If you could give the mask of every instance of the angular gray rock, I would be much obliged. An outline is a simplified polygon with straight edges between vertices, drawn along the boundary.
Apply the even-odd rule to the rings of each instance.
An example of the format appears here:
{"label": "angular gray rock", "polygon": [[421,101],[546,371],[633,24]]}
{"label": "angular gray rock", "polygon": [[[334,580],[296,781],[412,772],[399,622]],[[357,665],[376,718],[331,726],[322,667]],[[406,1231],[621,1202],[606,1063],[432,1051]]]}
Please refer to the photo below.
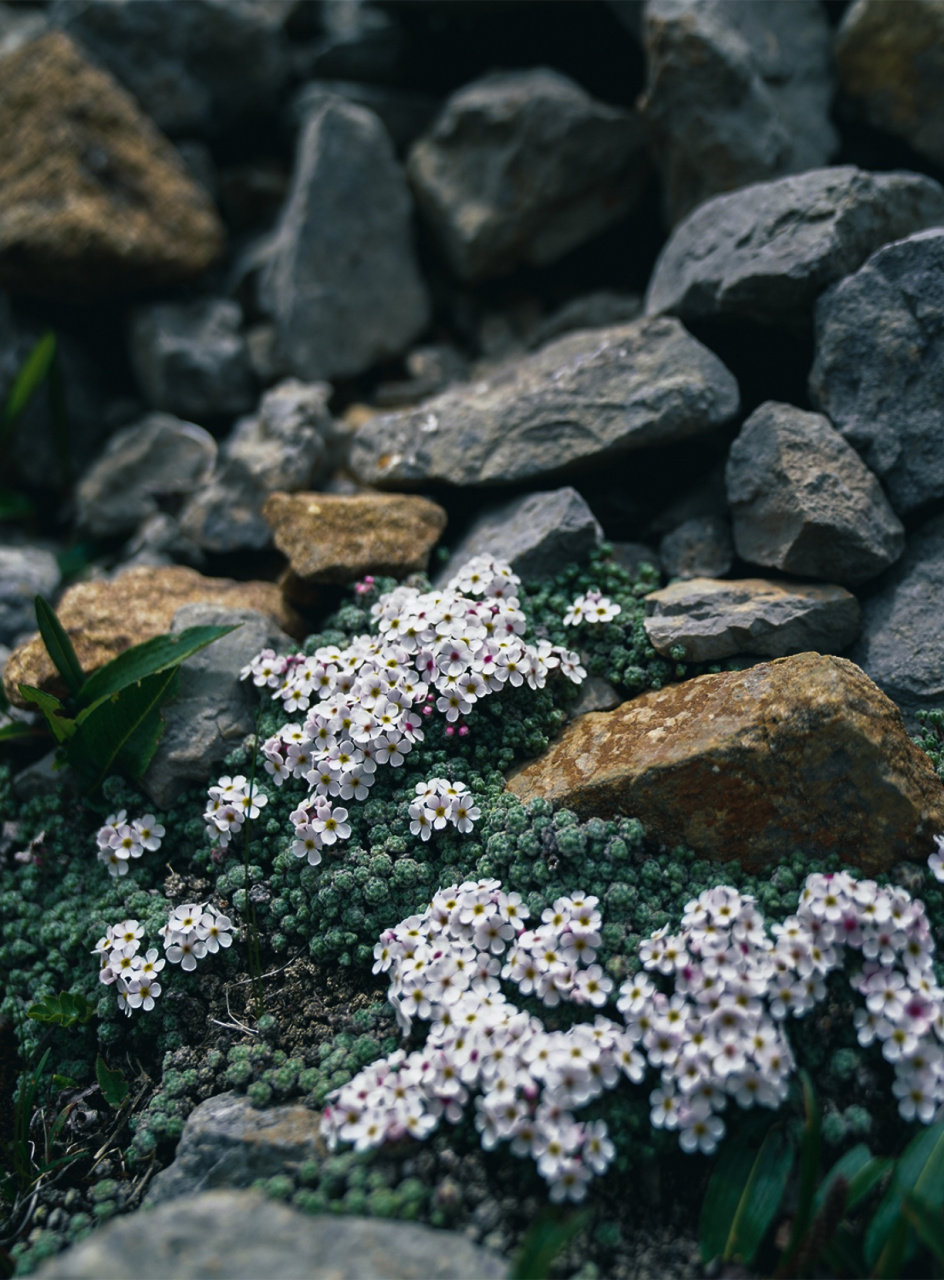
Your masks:
{"label": "angular gray rock", "polygon": [[810,396],[880,479],[895,510],[903,515],[944,493],[944,229],[925,231],[880,249],[856,272],[826,291],[817,304],[815,314],[816,354],[810,377]]}
{"label": "angular gray rock", "polygon": [[139,422],[116,433],[109,441],[103,453],[81,479],[76,490],[76,517],[79,528],[99,538],[130,533],[145,519],[159,512],[161,498],[183,496],[199,487],[211,473],[217,458],[217,444],[213,437],[201,427],[166,413],[152,413]]}
{"label": "angular gray rock", "polygon": [[837,151],[839,140],[829,115],[834,83],[831,59],[831,34],[825,11],[818,0],[794,0],[790,3],[734,0],[647,0],[642,28],[649,75],[641,110],[654,131],[654,155],[664,177],[667,218],[673,224],[709,197],[760,181],[825,165]]}
{"label": "angular gray rock", "polygon": [[588,675],[579,687],[577,697],[567,710],[568,719],[572,720],[583,714],[613,710],[623,702],[623,695],[609,682],[601,677]]}
{"label": "angular gray rock", "polygon": [[850,586],[873,578],[897,560],[905,546],[905,532],[875,477],[824,416],[803,411],[789,405],[766,402],[750,415],[730,449],[725,473],[737,553],[747,562]]}
{"label": "angular gray rock", "polygon": [[257,116],[273,110],[291,69],[289,52],[281,26],[292,6],[284,0],[228,0],[224,5],[213,0],[189,0],[185,3],[155,3],[151,0],[54,0],[52,20],[83,45],[98,63],[106,67],[137,98],[143,109],[163,132],[176,136],[213,137],[252,113]]}
{"label": "angular gray rock", "polygon": [[190,658],[181,668],[178,697],[161,710],[166,729],[141,784],[157,805],[167,808],[177,801],[182,790],[205,777],[222,764],[224,757],[254,729],[258,701],[251,684],[239,681],[240,670],[266,646],[282,651],[293,642],[267,617],[252,609],[231,609],[205,604],[185,605],[176,611],[170,631],[175,633],[197,625],[229,626],[238,624],[238,628]]}
{"label": "angular gray rock", "polygon": [[254,403],[253,383],[245,341],[240,332],[242,313],[238,304],[231,300],[204,298],[192,302],[152,304],[138,309],[132,318],[129,336],[130,356],[141,388],[151,407],[198,420],[247,412]]}
{"label": "angular gray rock", "polygon": [[890,3],[886,0],[855,0],[846,9],[836,38],[836,57],[841,84],[846,94],[860,107],[871,124],[904,140],[917,152],[939,165],[944,164],[944,8],[938,0],[911,0],[907,3]]}
{"label": "angular gray rock", "polygon": [[904,555],[863,602],[862,636],[847,655],[901,708],[910,732],[916,732],[915,710],[944,708],[944,628],[940,625],[944,606],[944,516],[936,516],[909,534],[908,545]]}
{"label": "angular gray rock", "polygon": [[156,1175],[143,1202],[149,1207],[215,1190],[248,1189],[256,1179],[275,1176],[311,1160],[324,1160],[328,1152],[320,1131],[319,1114],[299,1104],[255,1109],[246,1096],[229,1091],[197,1105],[187,1119],[172,1164]]}
{"label": "angular gray rock", "polygon": [[272,546],[271,532],[262,517],[261,508],[265,495],[244,464],[237,459],[223,457],[210,479],[189,498],[179,515],[180,534],[203,552],[224,553],[242,550],[262,550]]}
{"label": "angular gray rock", "polygon": [[508,1261],[453,1232],[435,1230],[419,1224],[330,1214],[314,1217],[250,1191],[216,1191],[119,1218],[38,1268],[36,1280],[168,1280],[203,1280],[212,1275],[226,1276],[226,1280],[259,1280],[259,1276],[278,1276],[288,1280],[505,1280],[509,1273]]}
{"label": "angular gray rock", "polygon": [[261,303],[277,325],[280,351],[287,369],[307,381],[353,376],[407,349],[427,325],[431,305],[416,262],[413,244],[412,205],[404,174],[383,124],[370,110],[331,97],[309,116],[299,138],[292,189],[260,281]]}
{"label": "angular gray rock", "polygon": [[61,575],[55,554],[39,547],[20,545],[0,545],[0,645],[15,645],[36,629],[34,598],[38,593],[49,599],[59,586]]}
{"label": "angular gray rock", "polygon": [[419,135],[429,126],[437,111],[438,104],[436,99],[424,93],[376,84],[344,80],[320,79],[304,85],[298,90],[289,108],[289,118],[296,127],[302,126],[310,113],[320,107],[327,96],[335,96],[367,108],[379,117],[390,135],[398,154],[403,155]]}
{"label": "angular gray rock", "polygon": [[930,178],[906,172],[869,173],[850,166],[835,166],[761,183],[705,202],[676,227],[656,263],[646,299],[646,314],[670,313],[685,319],[724,317],[806,326],[816,296],[828,285],[857,269],[879,246],[944,222],[944,188]]}
{"label": "angular gray rock", "polygon": [[478,555],[490,554],[507,563],[526,581],[552,576],[567,562],[582,559],[603,540],[603,530],[581,495],[573,487],[564,487],[556,490],[529,494],[483,512],[474,522],[459,544],[453,548],[450,560],[436,579],[437,584],[445,583],[469,560]]}
{"label": "angular gray rock", "polygon": [[858,637],[862,617],[857,599],[848,591],[836,585],[809,584],[756,579],[724,581],[705,577],[676,582],[645,597],[645,630],[653,647],[663,656],[672,656],[673,648],[682,648],[684,660],[694,662],[715,661],[742,653],[778,657],[802,652],[839,653]]}
{"label": "angular gray rock", "polygon": [[224,456],[240,461],[265,495],[278,489],[292,492],[312,487],[322,475],[334,436],[332,418],[327,406],[332,390],[327,382],[304,383],[296,379],[285,379],[264,394],[255,415],[239,421],[223,447]]}
{"label": "angular gray rock", "polygon": [[522,262],[537,266],[547,265],[627,214],[641,197],[648,177],[644,130],[637,114],[598,102],[566,76],[546,68],[491,73],[454,93],[429,131],[413,145],[408,158],[408,171],[417,201],[455,274],[464,280],[476,280],[505,273]]}
{"label": "angular gray rock", "polygon": [[659,554],[665,574],[669,577],[686,579],[718,577],[728,572],[732,564],[734,551],[730,526],[727,520],[709,516],[685,520],[661,540]]}
{"label": "angular gray rock", "polygon": [[572,333],[482,380],[450,389],[408,413],[373,417],[359,428],[351,443],[350,467],[361,482],[395,488],[433,482],[455,485],[503,484],[561,476],[581,466],[605,465],[631,450],[693,438],[729,421],[739,409],[737,383],[725,366],[674,319],[657,317],[607,329]]}

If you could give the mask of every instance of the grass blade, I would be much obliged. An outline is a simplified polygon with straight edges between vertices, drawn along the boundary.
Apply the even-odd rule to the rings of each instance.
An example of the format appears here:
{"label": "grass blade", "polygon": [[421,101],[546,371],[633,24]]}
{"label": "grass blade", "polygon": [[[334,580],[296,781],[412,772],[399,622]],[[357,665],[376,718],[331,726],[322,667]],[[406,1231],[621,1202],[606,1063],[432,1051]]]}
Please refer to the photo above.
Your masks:
{"label": "grass blade", "polygon": [[699,1233],[703,1260],[707,1263],[719,1257],[724,1261],[738,1261],[749,1266],[774,1220],[794,1163],[794,1150],[782,1126],[777,1122],[767,1129],[761,1141],[756,1124],[745,1130],[726,1145],[709,1183],[702,1210]]}
{"label": "grass blade", "polygon": [[160,635],[126,650],[88,677],[77,696],[77,703],[80,708],[89,708],[99,700],[119,692],[150,676],[179,665],[191,656],[223,636],[235,630],[236,626],[198,626],[186,629],[178,634]]}
{"label": "grass blade", "polygon": [[38,387],[46,376],[55,356],[57,341],[55,333],[51,330],[44,333],[32,349],[18,372],[0,415],[0,448],[4,445],[12,433]]}
{"label": "grass blade", "polygon": [[77,696],[85,681],[85,677],[71,641],[51,605],[42,596],[36,595],[35,606],[38,628],[49,655],[72,695]]}

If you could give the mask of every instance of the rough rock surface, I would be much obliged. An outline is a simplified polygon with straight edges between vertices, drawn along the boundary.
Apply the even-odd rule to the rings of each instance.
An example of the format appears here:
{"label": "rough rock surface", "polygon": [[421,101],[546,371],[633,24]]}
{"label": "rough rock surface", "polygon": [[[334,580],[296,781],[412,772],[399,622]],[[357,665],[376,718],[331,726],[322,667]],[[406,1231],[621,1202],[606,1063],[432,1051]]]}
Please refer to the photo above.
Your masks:
{"label": "rough rock surface", "polygon": [[286,379],[265,393],[255,414],[239,421],[223,447],[225,455],[241,462],[257,484],[266,493],[281,490],[292,491],[308,487],[318,479],[327,460],[329,445],[333,438],[332,418],[327,406],[332,390],[328,383],[303,383],[296,379]]}
{"label": "rough rock surface", "polygon": [[528,337],[526,346],[534,350],[567,333],[582,329],[599,329],[627,323],[638,318],[642,311],[643,299],[639,294],[602,289],[586,294],[580,295],[563,304],[542,320]]}
{"label": "rough rock surface", "polygon": [[269,1275],[310,1280],[503,1280],[508,1274],[508,1262],[456,1233],[431,1229],[420,1224],[331,1215],[313,1217],[250,1191],[216,1191],[119,1218],[44,1265],[36,1273],[39,1280],[138,1280],[203,1280],[212,1275],[224,1275],[230,1280],[254,1280]]}
{"label": "rough rock surface", "polygon": [[621,218],[637,203],[646,184],[645,132],[637,115],[596,101],[568,77],[543,67],[492,73],[454,93],[427,134],[414,143],[408,158],[408,171],[417,201],[454,272],[465,281],[506,273],[521,262],[544,266]]}
{"label": "rough rock surface", "polygon": [[645,630],[654,648],[666,657],[677,647],[682,648],[684,660],[692,662],[715,661],[741,653],[777,657],[807,651],[834,653],[846,648],[859,634],[861,613],[857,599],[840,586],[786,582],[752,578],[729,581],[700,577],[673,583],[646,596]]}
{"label": "rough rock surface", "polygon": [[180,530],[184,538],[204,552],[221,554],[238,551],[262,550],[271,547],[271,533],[262,515],[265,492],[255,481],[244,463],[240,460],[224,456],[208,481],[189,498],[179,517]]}
{"label": "rough rock surface", "polygon": [[[111,580],[79,583],[68,589],[57,606],[57,615],[70,637],[83,670],[88,674],[133,645],[169,631],[176,609],[191,603],[210,603],[231,608],[257,609],[293,636],[305,635],[299,619],[285,608],[277,585],[268,582],[207,578],[184,566],[131,569]],[[66,692],[38,634],[14,650],[3,671],[4,688],[11,704],[25,706],[16,686],[21,681],[63,696]]]}
{"label": "rough rock surface", "polygon": [[902,710],[912,732],[917,728],[914,711],[944,707],[944,629],[940,623],[944,612],[944,517],[938,515],[910,534],[905,554],[877,585],[878,589],[863,602],[863,621],[861,637],[849,654]]}
{"label": "rough rock surface", "polygon": [[267,499],[262,512],[272,530],[276,546],[288,557],[294,575],[305,583],[348,583],[368,573],[401,577],[426,568],[430,552],[446,525],[446,513],[438,504],[417,495],[376,494],[342,495],[321,493],[273,494]]}
{"label": "rough rock surface", "polygon": [[55,554],[39,547],[24,545],[0,545],[0,645],[13,645],[25,634],[34,630],[36,623],[34,599],[38,593],[49,599],[57,589],[61,576]]}
{"label": "rough rock surface", "polygon": [[712,516],[703,516],[685,520],[662,539],[658,550],[664,572],[668,577],[688,579],[721,576],[731,569],[734,551],[730,526],[727,520]]}
{"label": "rough rock surface", "polygon": [[161,710],[166,729],[141,784],[158,807],[171,808],[184,789],[194,783],[203,782],[223,765],[224,759],[254,728],[258,711],[258,692],[250,682],[240,682],[239,672],[266,646],[284,653],[293,641],[267,616],[255,610],[189,603],[176,611],[170,630],[175,633],[194,626],[238,626],[236,630],[211,644],[182,664],[177,696]]}
{"label": "rough rock surface", "polygon": [[417,266],[412,241],[412,207],[406,179],[384,127],[375,114],[334,97],[309,116],[300,136],[292,186],[261,282],[262,303],[277,325],[280,355],[289,371],[308,381],[356,375],[380,361],[402,353],[425,328],[431,311],[428,296]]}
{"label": "rough rock surface", "polygon": [[213,437],[201,427],[166,413],[152,413],[141,421],[118,432],[110,438],[104,452],[82,478],[76,489],[77,524],[96,538],[131,533],[143,521],[160,512],[160,498],[185,495],[200,486],[213,469],[217,455],[217,444]]}
{"label": "rough rock surface", "polygon": [[744,561],[851,586],[876,576],[902,555],[906,534],[874,475],[822,415],[806,412],[789,405],[766,401],[747,419],[729,451],[726,479],[736,549]]}
{"label": "rough rock surface", "polygon": [[317,1113],[300,1105],[285,1105],[256,1110],[245,1095],[227,1091],[196,1106],[187,1119],[172,1164],[157,1174],[146,1195],[145,1204],[150,1207],[220,1189],[236,1190],[249,1188],[255,1179],[283,1173],[286,1166],[295,1168],[309,1160],[324,1160],[328,1154]]}
{"label": "rough rock surface", "polygon": [[142,391],[151,407],[196,420],[248,412],[255,400],[246,343],[240,332],[243,312],[235,301],[205,297],[192,302],[154,304],[138,309],[132,318],[129,343],[132,362]]}
{"label": "rough rock surface", "polygon": [[944,229],[926,231],[880,249],[854,274],[846,277],[822,296],[815,309],[816,356],[810,377],[811,398],[880,478],[896,511],[903,515],[944,494],[944,423],[940,412],[944,394]]}
{"label": "rough rock surface", "polygon": [[351,468],[362,482],[394,487],[434,482],[456,485],[499,484],[557,476],[578,464],[604,464],[634,449],[688,439],[729,421],[739,409],[738,384],[721,362],[672,318],[653,318],[603,330],[585,330],[565,336],[486,379],[450,389],[409,413],[373,417],[360,428],[352,441]]}
{"label": "rough rock surface", "polygon": [[585,715],[568,727],[543,756],[510,775],[508,788],[524,802],[541,796],[584,817],[634,813],[652,837],[671,846],[683,842],[706,858],[739,862],[748,869],[773,868],[802,848],[806,854],[833,853],[872,876],[902,859],[924,860],[933,849],[933,835],[944,829],[944,788],[926,755],[910,741],[900,711],[857,666],[841,657],[802,654],[752,666],[745,671],[707,675],[643,694],[610,713]]}
{"label": "rough rock surface", "polygon": [[436,583],[444,583],[469,560],[475,556],[489,554],[509,564],[525,581],[553,576],[564,563],[585,558],[603,539],[603,530],[581,495],[572,486],[555,490],[529,494],[485,511],[477,518],[461,541],[453,548],[449,562],[437,576]]}
{"label": "rough rock surface", "polygon": [[296,94],[289,109],[289,115],[297,126],[303,125],[307,116],[321,107],[326,96],[339,97],[369,110],[379,117],[390,135],[398,154],[403,155],[420,134],[427,128],[437,113],[438,105],[437,99],[425,93],[401,89],[386,85],[344,80],[318,79],[303,85]]}
{"label": "rough rock surface", "polygon": [[256,117],[275,108],[277,94],[289,72],[288,50],[284,47],[282,24],[288,7],[284,0],[230,0],[222,5],[211,0],[189,0],[185,3],[148,3],[141,0],[110,0],[105,5],[93,0],[55,0],[52,19],[72,35],[131,92],[159,128],[173,135],[213,137],[221,132],[221,125],[241,120],[250,108]]}
{"label": "rough rock surface", "polygon": [[944,6],[937,0],[897,0],[856,0],[846,8],[836,41],[836,57],[841,84],[846,93],[860,105],[871,124],[903,139],[918,153],[940,165],[944,164]]}
{"label": "rough rock surface", "polygon": [[728,317],[775,323],[806,324],[816,296],[827,285],[854,271],[881,245],[944,222],[944,189],[930,178],[910,173],[869,173],[850,166],[836,166],[762,183],[705,202],[676,228],[656,263],[646,299],[646,314],[670,313],[685,319]]}
{"label": "rough rock surface", "polygon": [[654,134],[654,153],[665,180],[665,204],[672,224],[709,197],[762,180],[825,165],[837,149],[839,140],[829,118],[833,84],[830,31],[824,8],[815,0],[795,0],[791,3],[744,3],[740,0],[647,0],[643,28],[649,78],[641,109]]}
{"label": "rough rock surface", "polygon": [[52,31],[5,58],[0,83],[0,286],[75,302],[133,289],[177,284],[202,273],[223,248],[223,228],[205,192],[190,179],[179,156],[142,113],[133,99],[104,72],[91,65],[64,34]]}

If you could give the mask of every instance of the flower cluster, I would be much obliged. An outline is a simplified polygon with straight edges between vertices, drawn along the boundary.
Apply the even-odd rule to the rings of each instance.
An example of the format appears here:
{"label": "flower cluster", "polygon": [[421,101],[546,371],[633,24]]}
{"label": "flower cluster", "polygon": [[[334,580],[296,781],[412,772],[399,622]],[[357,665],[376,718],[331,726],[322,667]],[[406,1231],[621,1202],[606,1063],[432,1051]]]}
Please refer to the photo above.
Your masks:
{"label": "flower cluster", "polygon": [[119,1008],[129,1016],[135,1008],[153,1009],[162,988],[157,976],[166,964],[156,949],[150,949],[143,955],[139,954],[144,931],[138,919],[129,919],[107,928],[104,936],[98,940],[92,953],[100,957],[99,980],[106,985],[115,985]]}
{"label": "flower cluster", "polygon": [[458,780],[454,782],[443,778],[433,778],[415,785],[417,799],[409,806],[410,832],[425,841],[430,839],[433,831],[452,825],[465,835],[474,829],[474,823],[481,815],[481,811],[474,803],[466,785]]}
{"label": "flower cluster", "polygon": [[600,623],[609,622],[621,612],[621,606],[613,602],[596,589],[589,589],[586,593],[578,596],[567,609],[562,620],[564,625],[576,626],[585,623]]}
{"label": "flower cluster", "polygon": [[167,958],[173,964],[180,964],[185,971],[195,970],[198,960],[232,945],[233,922],[208,903],[192,903],[181,905],[173,910],[167,924],[159,931]]}
{"label": "flower cluster", "polygon": [[268,796],[241,774],[234,777],[224,776],[208,789],[208,804],[203,816],[222,847],[226,847],[247,819],[255,819],[268,801]]}
{"label": "flower cluster", "polygon": [[113,876],[127,875],[130,858],[140,858],[145,850],[157,851],[160,847],[166,829],[159,824],[153,814],[147,814],[128,823],[125,809],[108,816],[104,824],[97,832],[98,859],[105,864]]}
{"label": "flower cluster", "polygon": [[[549,672],[556,668],[577,684],[586,676],[578,655],[543,640],[532,646],[522,638],[528,624],[516,593],[521,581],[510,568],[487,555],[470,560],[443,589],[425,592],[402,584],[370,606],[379,634],[357,636],[347,647],[321,646],[311,655],[280,656],[267,648],[240,672],[291,711],[305,715],[302,722],[290,721],[262,745],[265,768],[279,787],[290,777],[305,781],[310,793],[293,815],[296,855],[318,864],[323,846],[349,836],[348,809],[331,803],[366,799],[379,766],[400,767],[414,746],[424,740],[423,724],[437,711],[444,717],[446,735],[467,733],[463,719],[481,699],[507,686],[543,688]],[[207,817],[222,831],[238,820],[239,806],[213,788]],[[456,805],[459,830],[467,830],[471,811],[465,801]],[[409,816],[423,839],[426,821],[413,805]],[[433,820],[432,829],[446,824]]]}

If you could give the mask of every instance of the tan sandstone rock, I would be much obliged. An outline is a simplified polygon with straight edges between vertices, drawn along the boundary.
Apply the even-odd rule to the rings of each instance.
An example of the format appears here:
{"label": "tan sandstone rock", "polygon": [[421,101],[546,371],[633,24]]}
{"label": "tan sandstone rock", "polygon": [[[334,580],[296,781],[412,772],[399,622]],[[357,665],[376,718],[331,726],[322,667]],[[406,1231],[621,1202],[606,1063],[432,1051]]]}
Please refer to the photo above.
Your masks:
{"label": "tan sandstone rock", "polygon": [[[169,631],[175,613],[182,605],[205,602],[233,608],[255,609],[271,618],[279,627],[300,639],[305,633],[304,623],[285,604],[275,583],[207,578],[192,569],[180,566],[132,568],[113,580],[80,583],[67,590],[57,608],[57,615],[70,637],[83,670],[89,674],[131,646]],[[27,707],[16,686],[24,682],[63,697],[67,693],[38,634],[13,651],[3,671],[4,687],[11,704]]]}
{"label": "tan sandstone rock", "polygon": [[109,74],[90,64],[66,35],[52,31],[4,58],[0,78],[0,287],[74,302],[149,286],[167,286],[198,276],[223,251],[224,230],[207,194],[190,178],[178,153]]}
{"label": "tan sandstone rock", "polygon": [[776,865],[796,851],[831,853],[873,875],[904,858],[925,858],[933,850],[932,835],[944,831],[944,789],[926,756],[908,739],[900,711],[856,665],[842,658],[805,653],[733,672],[704,676],[641,695],[611,712],[589,714],[572,723],[542,757],[512,772],[507,785],[524,802],[541,796],[584,817],[623,814],[639,817],[652,837],[669,845],[684,843],[706,858],[737,861],[750,870]]}
{"label": "tan sandstone rock", "polygon": [[289,558],[292,572],[301,583],[346,583],[366,573],[388,574],[399,578],[426,568],[432,548],[447,524],[446,513],[439,505],[421,496],[371,493],[352,495],[277,492],[269,495],[262,512],[272,530],[276,546]]}

